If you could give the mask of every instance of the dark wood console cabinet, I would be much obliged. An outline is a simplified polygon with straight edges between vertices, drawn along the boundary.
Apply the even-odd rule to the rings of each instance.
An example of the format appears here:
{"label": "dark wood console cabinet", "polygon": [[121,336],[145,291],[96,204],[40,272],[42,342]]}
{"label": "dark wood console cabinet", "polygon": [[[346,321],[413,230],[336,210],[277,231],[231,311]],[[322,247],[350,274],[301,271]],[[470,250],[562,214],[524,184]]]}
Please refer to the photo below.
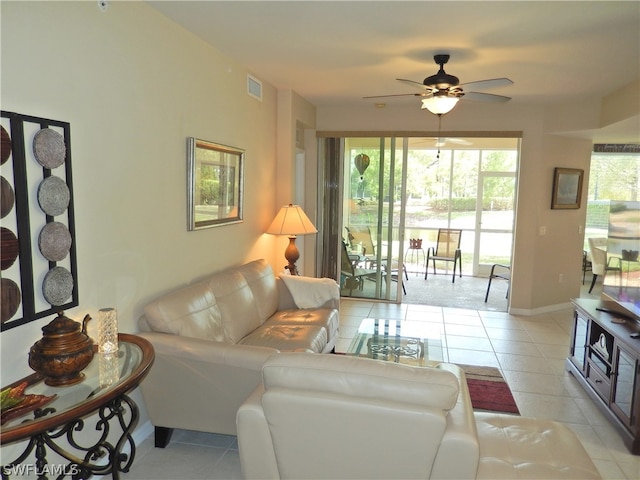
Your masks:
{"label": "dark wood console cabinet", "polygon": [[626,445],[633,454],[640,455],[640,339],[630,336],[640,332],[640,320],[632,318],[629,314],[604,312],[597,309],[622,311],[614,302],[586,299],[575,299],[574,322],[571,335],[570,354],[566,362],[567,368],[577,379],[593,400],[620,432]]}

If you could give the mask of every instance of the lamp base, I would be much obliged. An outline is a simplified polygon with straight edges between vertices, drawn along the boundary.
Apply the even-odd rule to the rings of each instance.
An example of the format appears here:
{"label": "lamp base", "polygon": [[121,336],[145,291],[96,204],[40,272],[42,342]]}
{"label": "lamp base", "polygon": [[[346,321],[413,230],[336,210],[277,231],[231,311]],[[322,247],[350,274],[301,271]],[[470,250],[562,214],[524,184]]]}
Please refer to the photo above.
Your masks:
{"label": "lamp base", "polygon": [[297,267],[296,267],[295,263],[299,258],[299,252],[295,244],[296,236],[289,236],[289,244],[285,251],[285,257],[289,263],[285,268],[288,269],[291,275],[298,275]]}
{"label": "lamp base", "polygon": [[299,274],[297,270],[297,268],[295,264],[289,264],[285,266],[285,269],[289,271],[291,275],[298,276]]}

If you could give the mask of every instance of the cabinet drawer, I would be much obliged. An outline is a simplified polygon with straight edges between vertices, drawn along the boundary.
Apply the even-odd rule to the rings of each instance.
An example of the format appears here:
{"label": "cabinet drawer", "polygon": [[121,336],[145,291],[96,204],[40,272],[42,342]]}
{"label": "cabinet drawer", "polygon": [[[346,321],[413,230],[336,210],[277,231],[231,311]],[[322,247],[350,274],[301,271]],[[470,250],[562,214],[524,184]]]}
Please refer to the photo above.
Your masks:
{"label": "cabinet drawer", "polygon": [[590,360],[587,369],[587,381],[591,384],[601,397],[607,401],[608,404],[610,397],[611,384],[609,378],[603,375],[600,370],[592,365]]}
{"label": "cabinet drawer", "polygon": [[603,353],[601,352],[595,351],[593,347],[589,347],[588,352],[589,361],[593,367],[600,369],[600,374],[605,375],[607,378],[611,371],[611,362],[603,359]]}

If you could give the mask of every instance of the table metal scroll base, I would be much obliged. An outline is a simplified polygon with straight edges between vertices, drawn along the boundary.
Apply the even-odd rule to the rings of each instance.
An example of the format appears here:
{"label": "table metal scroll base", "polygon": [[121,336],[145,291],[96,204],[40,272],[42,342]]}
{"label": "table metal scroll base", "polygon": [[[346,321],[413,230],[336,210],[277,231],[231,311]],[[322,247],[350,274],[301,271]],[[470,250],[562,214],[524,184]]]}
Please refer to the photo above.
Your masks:
{"label": "table metal scroll base", "polygon": [[362,321],[354,337],[345,354],[364,357],[422,367],[434,365],[445,360],[441,336],[441,326],[429,322],[405,320],[367,318]]}
{"label": "table metal scroll base", "polygon": [[424,343],[418,338],[407,338],[391,336],[384,336],[374,335],[367,341],[368,353],[368,357],[376,359],[380,359],[391,360],[398,364],[403,356],[418,361],[424,360]]}
{"label": "table metal scroll base", "polygon": [[[119,479],[119,472],[128,472],[134,460],[136,449],[132,434],[139,418],[138,406],[127,395],[123,394],[101,406],[97,412],[95,431],[101,431],[100,437],[94,446],[87,447],[80,445],[75,438],[75,434],[85,428],[85,419],[75,419],[61,426],[33,436],[22,454],[12,462],[2,466],[2,480],[8,479],[15,471],[16,477],[22,471],[37,475],[38,480],[47,480],[50,473],[54,478],[88,479],[93,475],[104,475],[111,474],[113,479]],[[48,465],[46,456],[48,448],[70,462],[67,466]],[[122,433],[115,445],[108,441],[113,421],[117,421]],[[33,451],[35,455],[36,463],[33,470],[19,470],[18,466],[27,459]],[[36,419],[55,412],[54,408],[42,408],[34,412]],[[55,442],[64,437],[70,447],[80,452],[76,453],[70,452]],[[131,454],[123,453],[123,448],[128,443]],[[109,461],[96,463],[105,458]]]}
{"label": "table metal scroll base", "polygon": [[40,480],[70,478],[74,480],[87,479],[94,475],[111,475],[113,479],[118,479],[121,472],[128,472],[134,460],[136,450],[132,433],[139,419],[139,410],[135,403],[127,394],[135,389],[148,373],[154,361],[154,351],[150,341],[135,335],[119,333],[119,346],[117,354],[99,354],[95,345],[93,359],[83,371],[84,381],[72,385],[52,386],[47,384],[42,375],[35,373],[9,385],[13,387],[26,383],[30,394],[52,396],[52,401],[26,416],[7,419],[0,429],[0,445],[4,446],[15,442],[26,441],[26,449],[12,462],[1,466],[1,476],[3,480],[13,477],[35,476]]}

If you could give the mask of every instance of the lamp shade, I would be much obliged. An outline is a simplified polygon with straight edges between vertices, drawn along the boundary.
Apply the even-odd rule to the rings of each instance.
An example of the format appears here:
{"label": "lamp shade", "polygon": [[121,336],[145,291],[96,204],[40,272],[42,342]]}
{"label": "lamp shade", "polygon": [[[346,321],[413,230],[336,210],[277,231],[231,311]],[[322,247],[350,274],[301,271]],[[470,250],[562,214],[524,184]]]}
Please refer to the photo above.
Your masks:
{"label": "lamp shade", "polygon": [[277,235],[301,235],[313,233],[317,233],[317,229],[309,219],[300,206],[290,204],[282,207],[265,233]]}
{"label": "lamp shade", "polygon": [[445,94],[441,95],[436,94],[431,97],[422,100],[422,109],[428,109],[432,113],[438,115],[446,114],[452,110],[458,102],[459,98],[454,96],[449,96]]}

